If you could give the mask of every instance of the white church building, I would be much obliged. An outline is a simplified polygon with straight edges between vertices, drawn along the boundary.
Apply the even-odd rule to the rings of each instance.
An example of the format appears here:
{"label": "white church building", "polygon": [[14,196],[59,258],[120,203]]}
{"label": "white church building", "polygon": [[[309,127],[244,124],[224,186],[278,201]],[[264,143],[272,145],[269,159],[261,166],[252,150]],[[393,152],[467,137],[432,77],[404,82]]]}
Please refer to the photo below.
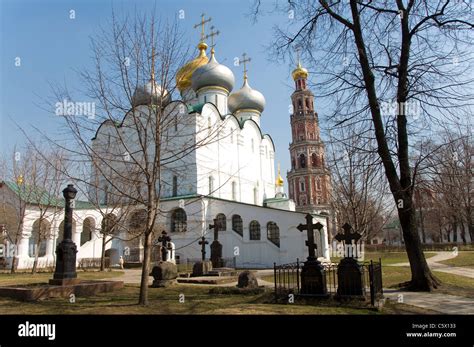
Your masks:
{"label": "white church building", "polygon": [[[139,133],[132,124],[138,116],[146,119],[152,103],[166,104],[164,112],[169,119],[174,119],[165,130],[161,144],[161,158],[176,156],[176,149],[191,145],[193,150],[163,165],[160,184],[157,188],[161,198],[160,214],[158,222],[172,239],[173,249],[169,252],[172,260],[182,262],[188,259],[201,259],[201,246],[197,243],[204,235],[210,244],[213,240],[213,231],[208,228],[217,218],[220,228],[218,238],[223,247],[223,257],[234,261],[235,266],[242,268],[269,268],[275,264],[283,264],[306,259],[308,252],[305,242],[307,238],[306,232],[300,232],[296,227],[305,221],[305,213],[296,211],[295,203],[283,192],[283,180],[279,171],[275,169],[275,148],[273,138],[262,129],[260,119],[264,116],[265,98],[260,92],[251,88],[245,70],[241,89],[234,91],[235,77],[231,70],[218,62],[213,48],[209,58],[206,53],[208,47],[202,39],[198,46],[199,55],[180,69],[176,76],[176,82],[182,99],[170,101],[170,95],[151,79],[146,85],[136,88],[132,101],[132,108],[120,122],[106,121],[101,124],[92,140],[92,148],[104,158],[112,154],[125,156],[138,151]],[[91,173],[95,188],[88,192],[104,206],[100,212],[91,202],[77,202],[74,212],[73,239],[78,247],[77,260],[100,258],[103,235],[98,231],[113,196],[113,189],[103,175],[110,167],[98,168]],[[18,260],[18,268],[30,268],[33,263],[32,239],[39,214],[34,203],[29,203],[17,252],[5,256],[9,262],[14,255]],[[40,250],[39,266],[52,266],[55,258],[55,246],[62,233],[63,210],[59,202],[57,207],[45,216],[50,231]],[[107,244],[107,254],[112,264],[116,264],[121,256],[140,262],[143,256],[143,243],[140,237],[128,242],[125,230]],[[318,256],[329,259],[327,216],[314,214],[314,221],[324,225],[321,235],[315,235]],[[0,190],[4,201],[15,201],[7,196],[17,194],[14,184],[3,183]],[[129,169],[126,157],[123,162],[118,162],[113,169],[125,175]],[[134,205],[137,215],[144,208]],[[4,246],[4,257],[8,250],[8,239]],[[208,244],[206,254],[209,259],[210,251]],[[111,207],[111,213],[121,213]],[[137,184],[136,188],[139,195],[141,187]],[[121,141],[114,141],[119,133]],[[150,151],[155,147],[150,142]]]}

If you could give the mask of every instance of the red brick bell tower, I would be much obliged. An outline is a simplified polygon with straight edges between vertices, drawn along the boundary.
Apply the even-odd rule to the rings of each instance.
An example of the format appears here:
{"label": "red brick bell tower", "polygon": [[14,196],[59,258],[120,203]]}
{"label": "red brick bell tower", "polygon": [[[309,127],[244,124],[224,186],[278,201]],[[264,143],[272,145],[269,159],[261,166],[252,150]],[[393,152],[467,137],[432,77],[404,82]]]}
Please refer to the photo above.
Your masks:
{"label": "red brick bell tower", "polygon": [[325,147],[320,137],[320,132],[318,119],[318,115],[314,110],[314,96],[307,86],[308,71],[298,63],[297,68],[293,71],[292,75],[295,82],[295,90],[291,96],[293,108],[293,113],[291,117],[292,141],[289,148],[291,159],[291,169],[287,175],[289,194],[290,198],[294,200],[296,204],[296,210],[302,212],[324,214],[328,216],[332,216],[330,200],[331,190],[331,186],[330,173],[325,163]]}

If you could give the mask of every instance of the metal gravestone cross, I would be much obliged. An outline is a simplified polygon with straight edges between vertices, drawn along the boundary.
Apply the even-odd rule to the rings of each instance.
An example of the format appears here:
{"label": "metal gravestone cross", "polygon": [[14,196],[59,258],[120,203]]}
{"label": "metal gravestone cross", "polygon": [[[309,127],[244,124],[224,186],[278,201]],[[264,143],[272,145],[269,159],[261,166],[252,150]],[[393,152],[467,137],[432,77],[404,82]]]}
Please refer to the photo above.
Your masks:
{"label": "metal gravestone cross", "polygon": [[364,268],[359,264],[354,256],[352,240],[356,245],[361,236],[358,232],[351,232],[352,228],[347,222],[343,226],[343,232],[336,234],[335,239],[344,244],[344,257],[338,265],[337,272],[338,281],[337,296],[344,297],[363,297],[365,294],[365,285]]}
{"label": "metal gravestone cross", "polygon": [[211,250],[211,259],[212,265],[215,269],[216,268],[222,267],[222,245],[218,242],[219,223],[217,219],[214,219],[213,222],[215,224],[209,224],[209,229],[214,229],[214,240],[210,246]]}
{"label": "metal gravestone cross", "polygon": [[219,223],[217,219],[214,219],[213,222],[215,224],[209,224],[209,229],[214,229],[214,241],[218,241],[218,235]]}
{"label": "metal gravestone cross", "polygon": [[158,239],[159,242],[161,242],[161,251],[162,261],[167,261],[167,252],[170,247],[169,248],[169,243],[171,240],[171,238],[167,235],[166,231],[162,231],[162,237],[161,235]]}
{"label": "metal gravestone cross", "polygon": [[[354,253],[352,249],[352,243],[353,239],[356,246],[358,241],[361,237],[361,234],[360,234],[356,232],[351,232],[352,228],[348,223],[345,223],[342,228],[343,229],[343,233],[338,233],[335,237],[336,241],[343,242],[344,246],[344,257],[349,258],[353,258]],[[356,247],[356,258],[357,256],[357,249]],[[346,246],[349,245],[351,246]]]}
{"label": "metal gravestone cross", "polygon": [[297,227],[298,230],[302,232],[306,230],[307,232],[308,239],[305,244],[308,248],[309,255],[307,259],[309,260],[307,261],[312,261],[316,260],[316,252],[317,247],[316,243],[314,241],[314,230],[322,231],[320,230],[324,227],[323,226],[319,221],[315,224],[313,224],[313,217],[310,213],[305,216],[306,222],[306,224],[299,224]]}
{"label": "metal gravestone cross", "polygon": [[206,245],[210,243],[207,241],[206,240],[204,236],[203,235],[200,241],[199,240],[199,245],[201,245],[202,261],[205,261],[206,257]]}

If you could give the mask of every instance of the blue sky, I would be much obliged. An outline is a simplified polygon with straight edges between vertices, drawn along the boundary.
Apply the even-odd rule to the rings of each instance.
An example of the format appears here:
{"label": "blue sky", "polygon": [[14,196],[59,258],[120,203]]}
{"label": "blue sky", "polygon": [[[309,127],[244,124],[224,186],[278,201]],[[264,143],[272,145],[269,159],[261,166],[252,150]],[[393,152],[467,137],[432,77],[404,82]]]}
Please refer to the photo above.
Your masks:
{"label": "blue sky", "polygon": [[[81,89],[76,71],[89,66],[91,53],[89,48],[90,36],[94,36],[100,25],[105,25],[110,19],[112,7],[118,12],[137,11],[151,11],[156,3],[159,14],[170,19],[177,17],[180,10],[184,10],[185,18],[178,21],[188,38],[190,45],[195,46],[199,40],[199,31],[192,28],[199,20],[202,12],[213,18],[213,25],[222,32],[217,41],[216,52],[217,59],[231,68],[236,77],[235,91],[242,83],[242,69],[233,65],[233,59],[245,52],[253,59],[248,67],[250,85],[264,94],[267,104],[261,120],[263,132],[269,133],[276,143],[276,161],[281,162],[283,174],[289,166],[288,144],[291,140],[288,109],[293,88],[291,73],[293,66],[289,63],[275,62],[266,54],[264,46],[271,42],[274,25],[291,25],[286,14],[278,13],[262,16],[255,25],[248,15],[252,1],[234,0],[223,1],[213,0],[196,1],[146,0],[129,1],[121,0],[87,0],[83,1],[63,0],[36,1],[32,0],[0,0],[0,67],[0,126],[1,132],[0,149],[2,154],[8,154],[15,144],[22,145],[27,141],[13,122],[28,130],[32,124],[53,135],[59,131],[57,117],[39,107],[45,98],[51,97],[49,83],[61,83],[66,80],[68,85]],[[68,13],[73,8],[76,18],[71,20]],[[15,66],[17,56],[21,59],[21,66]],[[268,1],[267,5],[272,7],[273,1]],[[319,108],[316,100],[317,111],[322,114]]]}

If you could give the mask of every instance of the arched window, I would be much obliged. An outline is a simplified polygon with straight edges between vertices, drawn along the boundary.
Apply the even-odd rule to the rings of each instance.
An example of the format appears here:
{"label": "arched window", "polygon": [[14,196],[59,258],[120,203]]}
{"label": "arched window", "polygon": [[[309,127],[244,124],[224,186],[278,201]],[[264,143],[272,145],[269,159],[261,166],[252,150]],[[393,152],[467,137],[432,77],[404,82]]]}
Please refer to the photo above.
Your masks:
{"label": "arched window", "polygon": [[310,108],[309,99],[307,98],[305,98],[306,109],[307,107],[309,109]]}
{"label": "arched window", "polygon": [[260,240],[261,238],[261,230],[260,225],[258,221],[256,221],[254,220],[250,222],[249,227],[249,239],[252,240]]}
{"label": "arched window", "polygon": [[299,157],[300,164],[300,168],[306,168],[306,158],[304,154],[301,154]]}
{"label": "arched window", "polygon": [[92,239],[92,233],[95,227],[95,221],[92,217],[88,217],[84,219],[82,229],[80,243],[81,246]]}
{"label": "arched window", "polygon": [[33,223],[32,232],[29,241],[29,257],[36,257],[36,251],[38,251],[38,256],[41,257],[46,255],[46,239],[50,232],[51,224],[47,220],[43,219],[40,226],[40,218]]}
{"label": "arched window", "polygon": [[295,169],[296,163],[294,157],[293,159],[292,157],[291,162],[292,169]]}
{"label": "arched window", "polygon": [[226,218],[225,214],[219,213],[216,217],[217,222],[219,226],[219,231],[225,231],[227,230],[226,225],[227,227]]}
{"label": "arched window", "polygon": [[316,186],[319,191],[321,188],[321,180],[318,176],[316,179]]}
{"label": "arched window", "polygon": [[[101,234],[106,236],[114,234],[117,228],[116,229],[117,223],[117,218],[114,214],[110,213],[105,215],[101,223]],[[140,210],[144,212],[145,212],[145,217],[144,219],[145,223],[142,224],[142,228],[144,226],[146,222],[146,214],[145,210]]]}
{"label": "arched window", "polygon": [[312,166],[314,167],[318,167],[319,165],[319,159],[316,153],[312,153],[311,158]]}
{"label": "arched window", "polygon": [[181,208],[176,208],[178,209],[173,210],[171,216],[171,232],[186,232],[187,224],[187,216],[185,211]]}
{"label": "arched window", "polygon": [[271,221],[267,223],[267,239],[278,247],[280,247],[280,237],[279,228],[276,223]]}
{"label": "arched window", "polygon": [[240,215],[233,215],[232,218],[232,230],[239,234],[241,236],[243,236],[243,224],[242,219]]}
{"label": "arched window", "polygon": [[136,235],[141,233],[144,232],[146,224],[147,217],[147,213],[145,209],[141,209],[139,210],[133,211],[130,217],[128,224],[128,230],[130,234]]}

